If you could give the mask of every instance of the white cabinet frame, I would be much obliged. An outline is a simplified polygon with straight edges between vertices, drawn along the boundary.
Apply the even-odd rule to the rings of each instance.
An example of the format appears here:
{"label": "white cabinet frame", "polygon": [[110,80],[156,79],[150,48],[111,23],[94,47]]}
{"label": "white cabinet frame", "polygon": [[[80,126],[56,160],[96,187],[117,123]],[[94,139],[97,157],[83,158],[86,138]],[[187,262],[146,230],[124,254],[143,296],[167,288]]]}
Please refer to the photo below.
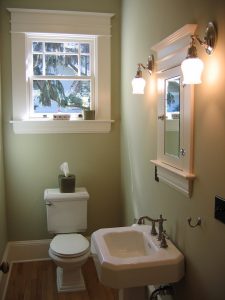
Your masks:
{"label": "white cabinet frame", "polygon": [[[157,160],[150,160],[156,167],[156,175],[160,181],[162,181],[191,198],[192,190],[192,186],[195,175],[193,172],[193,132],[194,92],[193,86],[188,85],[181,87],[181,96],[182,96],[180,108],[180,150],[184,149],[184,154],[176,158],[165,154],[164,145],[165,140],[164,135],[164,126],[165,118],[159,118],[158,121],[157,144]],[[188,24],[183,27],[171,35],[152,47],[152,49],[156,54],[156,68],[155,68],[158,84],[158,90],[157,94],[158,102],[158,117],[165,115],[164,98],[165,80],[177,76],[181,76],[181,81],[182,79],[180,65],[187,55],[187,51],[190,41],[190,35],[194,34],[197,25],[193,24]]]}

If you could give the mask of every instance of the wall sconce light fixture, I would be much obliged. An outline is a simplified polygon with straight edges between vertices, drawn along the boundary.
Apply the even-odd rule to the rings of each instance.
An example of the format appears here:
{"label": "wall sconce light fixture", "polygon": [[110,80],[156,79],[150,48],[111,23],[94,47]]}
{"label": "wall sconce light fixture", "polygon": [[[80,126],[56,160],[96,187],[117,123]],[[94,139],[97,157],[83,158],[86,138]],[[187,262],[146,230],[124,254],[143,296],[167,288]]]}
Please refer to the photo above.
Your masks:
{"label": "wall sconce light fixture", "polygon": [[205,32],[204,40],[203,41],[196,35],[191,35],[191,41],[190,46],[188,49],[188,53],[186,59],[182,62],[181,67],[183,75],[183,84],[199,84],[203,81],[201,81],[201,76],[204,66],[204,64],[201,59],[198,58],[197,51],[195,44],[195,41],[198,41],[199,44],[204,47],[207,54],[209,55],[213,53],[215,46],[217,38],[217,31],[215,26],[213,22],[209,22],[207,28]]}
{"label": "wall sconce light fixture", "polygon": [[153,55],[150,55],[148,58],[148,60],[146,66],[142,65],[144,64],[139,63],[138,66],[137,72],[135,77],[133,78],[132,82],[133,94],[144,94],[145,82],[145,81],[142,76],[142,70],[140,69],[144,68],[143,69],[148,71],[151,76],[152,73],[154,61],[154,59]]}

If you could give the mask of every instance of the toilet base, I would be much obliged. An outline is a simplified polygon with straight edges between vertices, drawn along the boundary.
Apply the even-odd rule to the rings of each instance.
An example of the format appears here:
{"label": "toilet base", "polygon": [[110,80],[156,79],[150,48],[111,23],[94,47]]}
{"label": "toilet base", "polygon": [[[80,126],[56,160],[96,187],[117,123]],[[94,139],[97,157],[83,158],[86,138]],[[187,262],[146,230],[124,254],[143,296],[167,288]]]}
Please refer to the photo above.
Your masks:
{"label": "toilet base", "polygon": [[80,268],[73,270],[69,269],[69,270],[64,269],[60,267],[57,267],[56,271],[57,279],[57,288],[58,292],[68,292],[77,291],[86,290],[86,288],[83,276]]}

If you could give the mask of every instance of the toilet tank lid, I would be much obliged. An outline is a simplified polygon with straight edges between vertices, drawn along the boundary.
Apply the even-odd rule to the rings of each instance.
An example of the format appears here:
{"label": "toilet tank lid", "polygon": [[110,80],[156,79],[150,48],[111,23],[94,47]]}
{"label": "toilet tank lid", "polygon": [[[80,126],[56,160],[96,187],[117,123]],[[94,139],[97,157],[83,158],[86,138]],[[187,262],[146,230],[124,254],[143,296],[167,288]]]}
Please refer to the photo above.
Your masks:
{"label": "toilet tank lid", "polygon": [[76,188],[74,193],[61,193],[59,189],[60,188],[50,189],[46,189],[44,192],[44,199],[47,200],[66,200],[66,199],[70,200],[74,200],[85,199],[85,200],[89,199],[89,195],[86,189],[87,188],[81,187],[77,188]]}

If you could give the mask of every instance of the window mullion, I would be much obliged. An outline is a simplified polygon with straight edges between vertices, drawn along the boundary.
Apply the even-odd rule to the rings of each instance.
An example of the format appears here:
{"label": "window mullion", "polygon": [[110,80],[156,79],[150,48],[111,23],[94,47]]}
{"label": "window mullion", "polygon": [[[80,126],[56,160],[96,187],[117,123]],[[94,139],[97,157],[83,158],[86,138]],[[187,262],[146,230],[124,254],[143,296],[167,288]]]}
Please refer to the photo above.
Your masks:
{"label": "window mullion", "polygon": [[78,48],[78,74],[80,77],[81,73],[81,66],[80,53],[80,43],[77,45],[79,45]]}
{"label": "window mullion", "polygon": [[44,76],[46,72],[46,68],[45,55],[45,42],[42,42],[43,46],[42,44],[43,50],[43,74]]}

